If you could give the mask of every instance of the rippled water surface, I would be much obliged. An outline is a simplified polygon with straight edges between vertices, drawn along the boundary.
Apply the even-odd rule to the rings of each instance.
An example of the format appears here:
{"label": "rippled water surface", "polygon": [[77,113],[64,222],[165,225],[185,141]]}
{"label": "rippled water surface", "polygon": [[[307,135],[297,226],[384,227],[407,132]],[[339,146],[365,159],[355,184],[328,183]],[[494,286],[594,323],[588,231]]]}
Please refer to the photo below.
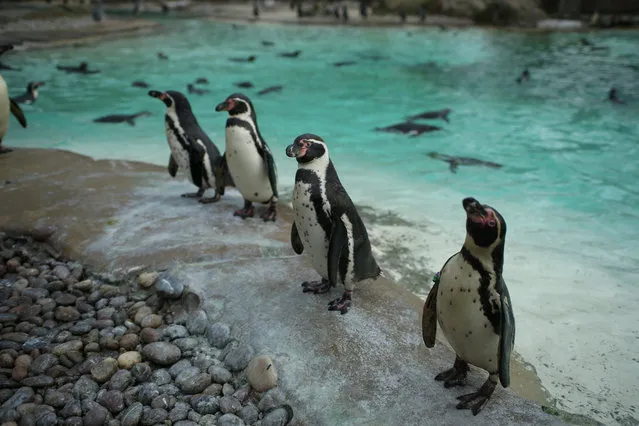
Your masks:
{"label": "rippled water surface", "polygon": [[[283,150],[300,133],[313,132],[325,138],[344,185],[364,213],[380,263],[397,281],[424,297],[429,289],[431,273],[462,245],[465,229],[461,198],[470,195],[499,209],[508,224],[505,271],[517,318],[517,351],[532,364],[560,406],[613,424],[638,418],[636,397],[639,393],[639,287],[637,282],[639,263],[639,32],[603,32],[586,34],[601,50],[579,47],[580,33],[532,34],[484,30],[309,28],[267,25],[246,26],[202,21],[168,22],[166,32],[151,37],[108,42],[99,46],[13,53],[3,61],[23,68],[22,72],[3,72],[13,95],[30,80],[47,81],[35,106],[24,106],[30,125],[25,131],[13,121],[5,142],[10,145],[64,148],[102,158],[121,158],[165,164],[169,154],[163,131],[163,104],[146,95],[147,89],[131,87],[132,80],[145,80],[158,90],[183,90],[198,77],[208,77],[210,94],[190,97],[197,118],[218,146],[223,147],[225,116],[214,111],[215,105],[236,90],[231,83],[250,79],[257,87],[243,91],[254,99],[261,131],[275,153],[283,194],[290,194],[296,165]],[[414,137],[375,132],[373,128],[400,122],[409,114],[451,107],[450,123],[429,121],[443,130]],[[501,169],[462,165],[454,175],[445,163],[426,156],[432,151],[502,163]],[[132,113],[146,110],[155,115],[138,119],[136,126],[91,123],[93,118],[112,113]],[[102,73],[90,76],[68,75],[54,69],[56,64],[72,64],[85,59]],[[603,101],[613,84],[629,104],[615,105]],[[257,89],[282,83],[284,91],[257,97]],[[514,80],[525,67],[530,69],[532,80],[519,86]],[[303,50],[297,59],[278,58],[276,52]],[[255,63],[234,63],[227,58],[257,55]],[[334,67],[333,62],[355,60],[354,66]],[[163,50],[171,60],[157,60],[156,51]],[[263,47],[261,40],[275,41],[274,47]]]}

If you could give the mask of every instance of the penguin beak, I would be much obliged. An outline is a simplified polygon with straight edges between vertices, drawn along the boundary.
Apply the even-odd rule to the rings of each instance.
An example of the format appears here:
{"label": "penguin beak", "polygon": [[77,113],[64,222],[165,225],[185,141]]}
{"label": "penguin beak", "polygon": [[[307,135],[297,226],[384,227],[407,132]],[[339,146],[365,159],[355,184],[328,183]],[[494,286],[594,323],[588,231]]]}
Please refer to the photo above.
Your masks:
{"label": "penguin beak", "polygon": [[163,101],[166,97],[166,93],[161,92],[154,90],[148,92],[148,95],[152,97],[157,98]]}
{"label": "penguin beak", "polygon": [[294,144],[290,144],[292,145],[287,146],[286,151],[286,155],[289,157],[297,157],[297,156],[299,153],[299,147],[298,147]]}
{"label": "penguin beak", "polygon": [[470,197],[464,199],[462,203],[464,209],[469,217],[476,216],[482,217],[486,217],[487,213],[483,206],[475,199]]}
{"label": "penguin beak", "polygon": [[229,111],[233,109],[235,105],[235,102],[231,99],[227,99],[216,106],[215,110],[218,112],[223,111]]}

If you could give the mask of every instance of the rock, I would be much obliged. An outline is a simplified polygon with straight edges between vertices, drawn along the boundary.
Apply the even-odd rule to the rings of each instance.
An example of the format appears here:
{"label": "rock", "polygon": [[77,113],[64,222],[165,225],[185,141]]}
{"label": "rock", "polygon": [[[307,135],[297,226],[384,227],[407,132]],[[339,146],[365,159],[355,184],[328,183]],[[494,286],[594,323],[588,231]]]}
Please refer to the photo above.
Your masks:
{"label": "rock", "polygon": [[199,424],[203,426],[218,426],[217,419],[218,418],[216,415],[209,414],[202,416],[199,421]]}
{"label": "rock", "polygon": [[138,392],[138,397],[139,401],[146,405],[150,405],[155,397],[159,396],[160,393],[158,387],[155,383],[149,382],[151,383],[146,383],[141,386]]}
{"label": "rock", "polygon": [[72,340],[61,344],[54,347],[52,353],[59,356],[64,355],[72,351],[81,351],[83,347],[82,341],[78,340]]}
{"label": "rock", "polygon": [[8,272],[17,272],[18,267],[21,265],[20,259],[15,257],[6,261],[5,265]]}
{"label": "rock", "polygon": [[225,414],[219,418],[217,424],[220,426],[244,426],[245,424],[242,419],[241,419],[233,414]]}
{"label": "rock", "polygon": [[88,399],[93,400],[95,399],[99,389],[99,385],[95,382],[87,375],[82,375],[78,380],[73,387],[72,392],[74,398],[80,400]]}
{"label": "rock", "polygon": [[161,326],[162,324],[162,319],[159,315],[153,314],[149,314],[144,317],[139,323],[141,327],[146,328],[157,328]]}
{"label": "rock", "polygon": [[37,376],[27,377],[21,381],[21,385],[32,387],[34,388],[50,386],[54,383],[54,379],[52,377],[44,375],[39,375]]}
{"label": "rock", "polygon": [[96,316],[97,320],[107,320],[111,319],[113,315],[116,311],[115,308],[111,307],[106,307],[97,311]]}
{"label": "rock", "polygon": [[168,299],[178,299],[182,294],[184,290],[184,286],[181,282],[174,280],[170,281],[164,278],[157,280],[155,287],[157,294],[161,297]]}
{"label": "rock", "polygon": [[223,396],[219,401],[219,405],[221,413],[231,413],[236,414],[242,407],[241,402],[231,396]]}
{"label": "rock", "polygon": [[222,388],[222,394],[225,396],[231,396],[234,392],[235,390],[233,386],[229,383],[225,383]]}
{"label": "rock", "polygon": [[138,425],[142,417],[143,411],[143,406],[140,402],[136,402],[131,405],[122,413],[121,420],[121,426],[134,426]]}
{"label": "rock", "polygon": [[150,380],[151,374],[152,376],[152,371],[150,367],[147,363],[138,363],[131,368],[131,372],[133,376],[137,383],[141,383]]}
{"label": "rock", "polygon": [[76,322],[69,330],[73,335],[82,335],[88,333],[95,325],[95,319],[91,318],[85,320]]}
{"label": "rock", "polygon": [[118,364],[120,368],[130,369],[136,364],[140,363],[142,360],[141,354],[136,351],[129,351],[121,354],[118,358]]}
{"label": "rock", "polygon": [[168,411],[173,408],[177,400],[175,396],[166,394],[161,394],[152,400],[151,407],[154,408],[161,408]]}
{"label": "rock", "polygon": [[187,338],[183,338],[175,339],[173,342],[176,346],[180,348],[183,352],[190,351],[197,347],[199,343],[198,339],[194,337],[185,337]]}
{"label": "rock", "polygon": [[128,388],[123,392],[124,396],[125,403],[128,407],[129,406],[138,401],[138,396],[140,388],[140,386],[134,386]]}
{"label": "rock", "polygon": [[14,409],[22,404],[27,403],[31,401],[35,395],[35,393],[32,388],[26,387],[22,387],[17,390],[9,399],[2,404],[2,409]]}
{"label": "rock", "polygon": [[222,392],[222,385],[214,383],[213,383],[205,389],[202,393],[206,395],[211,395],[216,396],[221,394]]}
{"label": "rock", "polygon": [[124,398],[122,392],[118,391],[108,391],[103,393],[98,397],[97,402],[111,412],[111,413],[116,414],[123,410],[125,407]]}
{"label": "rock", "polygon": [[207,337],[210,343],[216,348],[223,349],[230,340],[230,328],[226,324],[220,323],[216,323],[209,326],[207,332]]}
{"label": "rock", "polygon": [[76,400],[72,400],[67,402],[60,412],[60,415],[65,418],[74,417],[78,417],[82,415],[82,410],[81,403]]}
{"label": "rock", "polygon": [[211,378],[209,374],[204,373],[199,373],[194,376],[190,376],[182,381],[179,376],[177,380],[176,378],[176,383],[180,388],[183,392],[189,394],[199,393],[206,389],[211,383]]}
{"label": "rock", "polygon": [[246,424],[250,425],[254,423],[258,420],[259,416],[259,410],[254,405],[250,404],[243,407],[239,412],[239,416]]}
{"label": "rock", "polygon": [[65,425],[68,426],[83,426],[83,419],[80,417],[71,417],[67,419]]}
{"label": "rock", "polygon": [[285,426],[292,420],[293,416],[293,411],[289,405],[285,405],[283,406],[269,410],[264,416],[262,420],[262,426]]}
{"label": "rock", "polygon": [[249,363],[246,373],[249,384],[256,390],[259,392],[264,392],[276,386],[277,384],[277,371],[270,357],[266,355],[262,355],[253,358]]}
{"label": "rock", "polygon": [[158,388],[161,394],[166,394],[175,396],[176,395],[182,395],[182,394],[178,387],[171,383],[170,384],[166,384],[161,386]]}
{"label": "rock", "polygon": [[174,423],[187,418],[188,412],[190,410],[190,406],[183,402],[176,402],[175,405],[169,414],[169,420]]}
{"label": "rock", "polygon": [[14,367],[12,373],[12,378],[17,381],[19,381],[26,377],[27,377],[32,361],[31,357],[28,355],[21,355],[16,358]]}
{"label": "rock", "polygon": [[26,351],[30,351],[34,349],[40,349],[47,348],[49,345],[49,341],[45,339],[38,337],[33,337],[35,338],[31,338],[24,342],[22,346],[22,350]]}
{"label": "rock", "polygon": [[84,417],[83,422],[85,426],[103,426],[106,422],[108,416],[108,412],[105,408],[100,406],[96,406],[87,412]]}
{"label": "rock", "polygon": [[178,338],[188,337],[188,332],[187,328],[181,325],[174,324],[165,328],[164,332],[164,336],[165,336],[172,340]]}
{"label": "rock", "polygon": [[187,320],[186,327],[188,331],[192,334],[197,335],[205,333],[208,325],[208,318],[204,310],[198,309],[190,314]]}
{"label": "rock", "polygon": [[137,335],[133,334],[126,334],[121,337],[121,338],[119,343],[121,348],[126,349],[124,350],[130,351],[135,350],[139,343],[139,339]]}
{"label": "rock", "polygon": [[99,344],[95,342],[90,342],[92,343],[88,343],[84,348],[84,350],[86,353],[93,352],[99,352],[100,350],[100,346]]}
{"label": "rock", "polygon": [[175,378],[181,375],[186,370],[191,368],[192,367],[191,362],[187,359],[183,359],[178,362],[172,366],[169,370],[169,372],[173,378]]}
{"label": "rock", "polygon": [[64,280],[68,279],[70,277],[71,273],[67,267],[62,265],[58,265],[52,270],[53,274],[59,278],[59,279]]}
{"label": "rock", "polygon": [[77,297],[69,293],[62,293],[54,299],[57,304],[63,306],[69,306],[74,304],[77,298]]}
{"label": "rock", "polygon": [[142,353],[145,359],[160,365],[172,365],[180,359],[182,354],[179,348],[175,345],[165,342],[155,342],[143,346]]}
{"label": "rock", "polygon": [[88,292],[92,290],[93,286],[93,281],[89,279],[73,284],[72,287],[76,290],[78,290],[84,292]]}
{"label": "rock", "polygon": [[168,414],[166,410],[159,408],[154,408],[149,411],[145,412],[142,419],[142,425],[147,426],[151,426],[157,424],[164,423],[168,416]]}
{"label": "rock", "polygon": [[51,406],[56,408],[60,408],[64,407],[67,403],[71,401],[71,398],[70,394],[61,392],[55,389],[46,389],[44,396],[44,403]]}
{"label": "rock", "polygon": [[285,399],[283,393],[277,388],[275,388],[270,390],[263,394],[261,399],[258,405],[259,411],[265,412],[273,408],[284,404]]}
{"label": "rock", "polygon": [[27,288],[22,291],[22,296],[26,296],[30,298],[30,299],[34,301],[39,301],[37,300],[48,298],[49,294],[49,291],[45,289],[41,288]]}
{"label": "rock", "polygon": [[99,383],[103,383],[109,380],[118,369],[118,361],[112,358],[106,358],[91,368],[91,375],[95,381]]}
{"label": "rock", "polygon": [[250,393],[250,386],[243,386],[235,392],[234,391],[233,396],[237,399],[243,404],[246,402]]}
{"label": "rock", "polygon": [[159,274],[156,272],[144,272],[138,276],[138,281],[141,287],[146,288],[153,286],[156,282],[158,278]]}
{"label": "rock", "polygon": [[32,374],[42,374],[50,368],[58,363],[58,358],[51,354],[42,354],[33,360],[30,370]]}
{"label": "rock", "polygon": [[173,426],[198,426],[198,423],[195,422],[190,420],[180,420],[180,421],[175,422]]}
{"label": "rock", "polygon": [[152,373],[151,380],[159,386],[165,385],[166,384],[171,383],[172,379],[170,373],[165,369],[159,369]]}
{"label": "rock", "polygon": [[254,352],[252,347],[245,344],[240,344],[237,348],[233,349],[228,353],[224,359],[224,363],[228,366],[231,371],[240,371],[247,367],[248,363],[252,359]]}
{"label": "rock", "polygon": [[226,369],[220,366],[211,366],[208,370],[208,372],[211,376],[213,383],[223,384],[232,381],[232,373]]}
{"label": "rock", "polygon": [[206,414],[214,414],[219,411],[219,403],[217,397],[206,395],[201,396],[193,397],[191,401],[191,405],[196,412],[203,415]]}
{"label": "rock", "polygon": [[156,342],[160,340],[161,334],[158,330],[151,328],[145,328],[140,331],[140,332],[139,336],[142,342],[147,343],[151,343]]}
{"label": "rock", "polygon": [[111,390],[119,391],[123,391],[134,383],[133,377],[130,371],[126,370],[119,370],[112,376],[107,387]]}

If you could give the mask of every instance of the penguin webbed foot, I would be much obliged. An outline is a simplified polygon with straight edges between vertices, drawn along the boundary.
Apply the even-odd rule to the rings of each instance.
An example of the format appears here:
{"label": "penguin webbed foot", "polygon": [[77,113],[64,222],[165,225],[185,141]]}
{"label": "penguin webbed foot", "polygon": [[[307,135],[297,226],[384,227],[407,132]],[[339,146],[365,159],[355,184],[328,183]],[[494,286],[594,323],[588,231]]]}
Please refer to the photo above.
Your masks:
{"label": "penguin webbed foot", "polygon": [[186,198],[201,198],[204,194],[205,190],[204,188],[200,188],[197,192],[193,193],[185,193],[181,194],[181,197]]}
{"label": "penguin webbed foot", "polygon": [[265,222],[270,221],[275,221],[277,216],[276,203],[272,202],[271,202],[268,207],[266,211],[260,216]]}
{"label": "penguin webbed foot", "polygon": [[436,381],[444,381],[444,387],[448,388],[456,386],[464,386],[467,375],[469,371],[469,367],[467,363],[461,359],[457,358],[452,368],[438,374],[435,378]]}
{"label": "penguin webbed foot", "polygon": [[471,409],[473,415],[477,415],[485,406],[493,393],[496,386],[496,382],[494,382],[489,378],[480,388],[477,392],[459,396],[456,398],[461,401],[456,406],[457,409]]}
{"label": "penguin webbed foot", "polygon": [[0,146],[0,154],[6,154],[12,152],[13,150],[9,148],[3,147],[1,144]]}
{"label": "penguin webbed foot", "polygon": [[336,299],[330,302],[329,301],[329,306],[328,311],[339,311],[342,315],[348,312],[349,308],[352,306],[352,302],[351,291],[346,290],[342,296],[342,297]]}
{"label": "penguin webbed foot", "polygon": [[247,201],[245,201],[244,208],[237,210],[234,212],[234,216],[237,216],[243,219],[250,218],[248,217],[253,217],[255,212],[255,209],[251,202]]}
{"label": "penguin webbed foot", "polygon": [[322,294],[328,292],[330,289],[330,282],[326,279],[315,281],[306,281],[302,283],[303,293],[311,292],[315,294]]}
{"label": "penguin webbed foot", "polygon": [[216,192],[216,194],[212,197],[204,197],[199,199],[198,202],[204,204],[215,203],[221,200],[221,196],[220,194]]}

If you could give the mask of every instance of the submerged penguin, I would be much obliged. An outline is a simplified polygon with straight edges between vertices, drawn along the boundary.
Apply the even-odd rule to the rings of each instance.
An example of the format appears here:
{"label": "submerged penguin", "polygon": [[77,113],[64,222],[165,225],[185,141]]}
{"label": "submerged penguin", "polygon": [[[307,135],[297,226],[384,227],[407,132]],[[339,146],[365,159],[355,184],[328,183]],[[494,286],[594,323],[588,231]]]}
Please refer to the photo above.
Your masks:
{"label": "submerged penguin", "polygon": [[[14,115],[23,127],[27,127],[26,119],[23,112],[17,103],[9,97],[7,85],[0,74],[0,154],[10,152],[11,150],[2,146],[3,139],[8,129],[9,124],[10,112]],[[2,45],[0,48],[0,56],[6,52],[13,49],[13,45]]]}
{"label": "submerged penguin", "polygon": [[[223,155],[200,127],[192,111],[189,101],[182,93],[174,91],[161,92],[153,90],[147,94],[152,97],[159,99],[166,105],[165,124],[166,135],[171,153],[168,168],[169,173],[172,177],[176,176],[178,168],[182,168],[188,178],[199,190],[195,193],[182,194],[182,197],[193,198],[199,198],[199,203],[206,203],[217,202],[224,193],[225,186],[233,186],[232,180],[227,173]],[[202,198],[207,188],[215,188],[216,191],[214,197]]]}
{"label": "submerged penguin", "polygon": [[261,135],[258,127],[255,109],[249,98],[241,93],[235,93],[216,106],[216,111],[226,111],[230,114],[226,124],[226,145],[225,160],[236,187],[244,197],[244,207],[234,212],[234,216],[238,216],[243,219],[254,216],[254,209],[253,202],[258,202],[270,205],[261,217],[265,221],[275,221],[276,215],[276,205],[278,196],[277,187],[277,172],[273,156],[266,142]]}
{"label": "submerged penguin", "polygon": [[37,100],[38,96],[38,88],[46,84],[43,82],[29,82],[26,89],[26,91],[24,94],[11,98],[17,103],[33,104]]}
{"label": "submerged penguin", "polygon": [[291,232],[292,247],[297,254],[302,254],[304,250],[310,254],[312,265],[321,277],[320,281],[302,283],[303,292],[324,293],[339,282],[343,283],[345,290],[342,296],[329,303],[329,310],[337,310],[344,315],[351,306],[354,284],[363,280],[377,278],[382,272],[373,256],[371,246],[365,226],[357,210],[340,181],[329,155],[327,145],[318,135],[304,134],[297,137],[292,145],[286,148],[287,157],[295,157],[298,163],[293,194],[294,221]]}
{"label": "submerged penguin", "polygon": [[422,322],[423,339],[427,347],[432,348],[435,343],[437,322],[456,353],[456,358],[453,367],[437,375],[434,380],[444,381],[444,387],[463,386],[470,364],[488,371],[489,377],[477,392],[459,396],[458,409],[471,409],[474,415],[478,414],[487,403],[499,380],[504,388],[510,385],[510,359],[515,337],[515,322],[509,293],[502,275],[503,269],[506,223],[501,214],[491,207],[480,204],[475,198],[465,198],[462,203],[467,216],[466,225],[466,238],[462,249],[451,257],[436,276],[424,306]]}

